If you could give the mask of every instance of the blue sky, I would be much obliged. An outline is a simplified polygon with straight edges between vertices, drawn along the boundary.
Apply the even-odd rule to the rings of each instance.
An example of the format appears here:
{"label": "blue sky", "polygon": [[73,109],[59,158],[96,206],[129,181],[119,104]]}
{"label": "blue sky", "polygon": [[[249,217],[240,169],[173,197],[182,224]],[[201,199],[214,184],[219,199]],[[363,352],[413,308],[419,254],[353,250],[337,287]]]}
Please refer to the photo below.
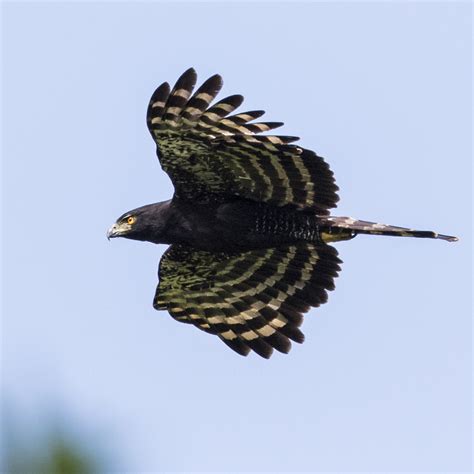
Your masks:
{"label": "blue sky", "polygon": [[[471,6],[467,3],[370,2],[366,3],[7,3],[3,5],[3,77],[2,230],[3,246],[2,383],[9,402],[30,428],[57,410],[90,435],[85,441],[113,452],[111,470],[137,472],[202,471],[348,471],[470,471],[472,223],[471,106]],[[214,338],[151,308],[159,257],[166,247],[123,240],[107,242],[104,231],[125,210],[171,197],[172,185],[160,168],[144,120],[148,98],[159,83],[174,80],[191,65],[197,69],[200,81],[218,71],[225,79],[223,94],[241,93],[247,98],[241,110],[266,109],[268,120],[285,122],[282,134],[301,136],[301,144],[325,156],[335,173],[342,198],[334,214],[458,235],[461,240],[455,244],[427,240],[362,237],[336,246],[345,264],[329,303],[305,316],[306,343],[285,356],[277,354],[270,360],[239,357]]]}

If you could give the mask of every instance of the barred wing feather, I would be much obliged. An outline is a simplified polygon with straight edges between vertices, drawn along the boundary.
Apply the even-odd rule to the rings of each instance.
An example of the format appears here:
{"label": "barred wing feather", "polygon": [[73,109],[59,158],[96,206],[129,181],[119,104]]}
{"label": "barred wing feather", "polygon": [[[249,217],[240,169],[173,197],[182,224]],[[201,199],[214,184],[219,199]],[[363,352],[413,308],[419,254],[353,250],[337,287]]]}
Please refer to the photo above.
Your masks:
{"label": "barred wing feather", "polygon": [[260,117],[265,112],[258,110],[229,115],[241,105],[244,98],[240,95],[233,95],[211,105],[222,86],[222,78],[217,74],[207,80],[192,94],[197,78],[195,71],[191,68],[180,77],[172,90],[167,83],[162,84],[152,95],[147,112],[147,125],[157,145],[157,151],[162,167],[169,175],[175,187],[177,198],[203,202],[224,200],[236,196],[281,206],[290,204],[300,208],[310,208],[321,215],[328,215],[338,200],[333,174],[324,160],[313,152],[292,144],[296,137],[259,134],[281,126],[281,122],[250,122]]}
{"label": "barred wing feather", "polygon": [[176,320],[194,325],[204,331],[214,334],[235,351],[246,356],[252,349],[262,357],[269,358],[274,348],[287,354],[291,347],[290,339],[300,343],[305,339],[299,328],[305,312],[327,301],[327,291],[334,289],[334,278],[338,275],[340,261],[334,248],[330,246],[300,243],[276,248],[254,250],[238,253],[208,252],[181,245],[172,245],[163,255],[159,269],[159,283],[154,300],[154,308],[167,310]]}

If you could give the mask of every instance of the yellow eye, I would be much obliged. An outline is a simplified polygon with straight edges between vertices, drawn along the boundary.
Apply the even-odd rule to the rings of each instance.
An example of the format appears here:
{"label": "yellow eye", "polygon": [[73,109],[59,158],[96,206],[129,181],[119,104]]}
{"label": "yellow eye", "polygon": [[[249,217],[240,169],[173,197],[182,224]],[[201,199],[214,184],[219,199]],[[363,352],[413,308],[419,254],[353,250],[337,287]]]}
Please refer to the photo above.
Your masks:
{"label": "yellow eye", "polygon": [[134,216],[129,216],[127,219],[127,224],[131,225],[135,223],[136,219]]}

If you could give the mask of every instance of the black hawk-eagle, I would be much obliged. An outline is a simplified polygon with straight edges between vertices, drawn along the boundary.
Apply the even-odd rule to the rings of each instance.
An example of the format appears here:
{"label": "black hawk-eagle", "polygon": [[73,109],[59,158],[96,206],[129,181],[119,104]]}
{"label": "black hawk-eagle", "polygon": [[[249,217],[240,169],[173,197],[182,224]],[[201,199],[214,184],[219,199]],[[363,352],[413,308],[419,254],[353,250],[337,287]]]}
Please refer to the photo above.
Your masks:
{"label": "black hawk-eagle", "polygon": [[305,312],[326,302],[328,291],[332,290],[341,265],[337,251],[327,243],[354,238],[358,234],[368,234],[436,238],[454,242],[455,237],[329,215],[338,200],[337,188],[332,172],[324,159],[312,151],[293,144],[297,137],[260,134],[282,126],[280,122],[254,122],[265,113],[261,109],[233,114],[243,101],[242,95],[233,95],[211,104],[224,83],[217,73],[207,80],[192,94],[198,77],[193,67],[184,72],[171,91],[168,83],[163,83],[152,95],[147,112],[147,125],[157,146],[157,154],[163,169],[171,178],[175,191],[171,200],[144,206],[124,213],[108,231],[108,238],[121,237],[169,245],[159,264],[159,282],[152,306],[158,310],[166,310],[178,321],[191,324],[204,331],[216,335],[233,350],[244,356],[252,350],[268,359],[275,349],[286,354],[291,348],[290,340],[301,343],[305,338],[300,329]]}

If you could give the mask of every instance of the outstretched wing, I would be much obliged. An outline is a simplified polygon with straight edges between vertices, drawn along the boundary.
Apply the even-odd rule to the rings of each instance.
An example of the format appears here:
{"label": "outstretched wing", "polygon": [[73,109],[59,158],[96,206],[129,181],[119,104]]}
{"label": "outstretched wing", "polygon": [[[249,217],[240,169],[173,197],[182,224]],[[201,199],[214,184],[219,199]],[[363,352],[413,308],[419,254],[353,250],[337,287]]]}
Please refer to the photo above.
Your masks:
{"label": "outstretched wing", "polygon": [[232,95],[210,106],[222,86],[222,78],[218,75],[211,76],[191,97],[197,78],[196,73],[191,67],[180,77],[171,92],[168,83],[163,84],[152,94],[147,113],[147,125],[157,145],[157,151],[162,167],[169,175],[175,187],[175,195],[181,199],[205,202],[224,200],[234,196],[281,205],[291,204],[301,208],[310,208],[321,215],[329,214],[328,209],[335,207],[338,197],[333,174],[324,160],[312,151],[290,144],[299,138],[284,136],[264,136],[259,134],[283,125],[278,122],[249,123],[262,115],[264,111],[251,111],[229,116],[243,101],[242,95]]}
{"label": "outstretched wing", "polygon": [[300,243],[276,248],[253,250],[240,253],[212,253],[181,245],[172,245],[163,255],[159,269],[159,283],[153,304],[156,309],[165,309],[178,321],[192,324],[202,330],[216,335],[232,349],[242,355],[247,355],[251,349],[263,357],[270,358],[274,348],[286,354],[291,348],[290,340],[302,343],[305,335],[297,328],[302,324],[303,314],[312,306],[316,307],[327,301],[327,290],[334,289],[334,280],[340,269],[336,250],[332,246]]}

